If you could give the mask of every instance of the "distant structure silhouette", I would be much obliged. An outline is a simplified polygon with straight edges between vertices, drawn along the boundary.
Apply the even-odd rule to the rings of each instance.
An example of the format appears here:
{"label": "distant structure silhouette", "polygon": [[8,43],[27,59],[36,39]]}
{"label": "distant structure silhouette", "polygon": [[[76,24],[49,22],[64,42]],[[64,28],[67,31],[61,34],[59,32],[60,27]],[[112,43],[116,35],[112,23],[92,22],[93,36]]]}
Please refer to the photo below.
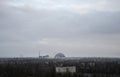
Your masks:
{"label": "distant structure silhouette", "polygon": [[45,58],[49,58],[49,55],[41,55],[39,51],[39,56],[40,60],[42,57],[42,59]]}
{"label": "distant structure silhouette", "polygon": [[62,53],[57,53],[55,56],[55,58],[62,58],[66,56]]}
{"label": "distant structure silhouette", "polygon": [[45,55],[43,56],[39,56],[39,58],[49,58],[49,55]]}

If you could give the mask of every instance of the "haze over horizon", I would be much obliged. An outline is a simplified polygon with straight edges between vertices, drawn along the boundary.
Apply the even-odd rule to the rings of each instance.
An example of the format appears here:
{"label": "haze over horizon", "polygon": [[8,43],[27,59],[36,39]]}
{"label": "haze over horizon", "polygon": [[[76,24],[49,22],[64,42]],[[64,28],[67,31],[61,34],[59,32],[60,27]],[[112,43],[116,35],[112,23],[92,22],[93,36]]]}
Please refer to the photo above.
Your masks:
{"label": "haze over horizon", "polygon": [[18,57],[22,54],[25,57],[37,57],[39,52],[40,51],[42,55],[47,55],[54,56],[55,54],[60,52],[65,54],[66,56],[71,57],[120,57],[120,0],[0,0],[0,57]]}

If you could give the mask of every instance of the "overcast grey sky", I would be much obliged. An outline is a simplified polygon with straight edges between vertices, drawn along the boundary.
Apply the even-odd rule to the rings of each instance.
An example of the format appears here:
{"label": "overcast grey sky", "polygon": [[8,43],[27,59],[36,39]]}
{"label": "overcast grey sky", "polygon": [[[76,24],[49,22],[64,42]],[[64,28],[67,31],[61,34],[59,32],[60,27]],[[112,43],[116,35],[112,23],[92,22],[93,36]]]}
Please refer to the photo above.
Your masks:
{"label": "overcast grey sky", "polygon": [[42,55],[48,54],[49,55],[53,57],[56,53],[61,52],[65,54],[67,56],[88,57],[120,57],[120,0],[0,0],[0,57],[16,57],[22,55],[25,57],[37,57],[39,52],[40,51]]}

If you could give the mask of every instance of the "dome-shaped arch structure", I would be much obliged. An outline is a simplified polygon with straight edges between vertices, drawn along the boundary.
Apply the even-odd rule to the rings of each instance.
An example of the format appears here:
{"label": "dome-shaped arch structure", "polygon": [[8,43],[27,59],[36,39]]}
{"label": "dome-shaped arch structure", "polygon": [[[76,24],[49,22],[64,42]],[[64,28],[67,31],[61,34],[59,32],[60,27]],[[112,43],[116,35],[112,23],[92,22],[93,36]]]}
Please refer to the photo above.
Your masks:
{"label": "dome-shaped arch structure", "polygon": [[57,53],[55,56],[55,58],[61,58],[66,56],[62,53]]}

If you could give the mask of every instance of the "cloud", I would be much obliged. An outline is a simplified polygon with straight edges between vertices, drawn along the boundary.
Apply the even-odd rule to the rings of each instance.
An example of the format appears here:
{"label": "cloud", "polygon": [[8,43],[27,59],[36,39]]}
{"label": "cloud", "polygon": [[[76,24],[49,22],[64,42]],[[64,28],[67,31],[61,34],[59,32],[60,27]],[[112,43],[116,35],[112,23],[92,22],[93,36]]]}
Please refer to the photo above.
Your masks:
{"label": "cloud", "polygon": [[[62,52],[67,54],[70,56],[111,56],[115,57],[120,55],[119,51],[120,41],[119,43],[120,35],[120,25],[119,27],[120,21],[120,12],[119,5],[120,1],[118,0],[83,0],[63,0],[65,1],[57,0],[18,0],[20,1],[14,0],[1,0],[0,3],[0,53],[5,55],[0,55],[1,56],[13,56],[23,53],[28,54],[25,56],[29,56],[33,54],[34,52],[34,48],[36,52],[40,50],[44,51],[43,54],[48,53],[53,56],[54,54],[58,52]],[[6,55],[7,52],[11,52],[12,53]],[[19,52],[18,54],[16,53]],[[36,55],[35,53],[34,56]],[[69,55],[72,54],[74,55]]]}
{"label": "cloud", "polygon": [[[83,4],[75,4],[75,5],[73,5],[73,9],[76,12],[80,13],[80,14],[87,14],[87,13],[90,13],[95,11],[97,11],[97,12],[120,12],[120,9],[118,7],[120,7],[119,5],[119,1],[117,0],[116,1],[113,1],[113,0],[92,0],[91,2],[90,0],[85,0],[85,1],[83,1]],[[82,1],[81,2],[82,2]]]}
{"label": "cloud", "polygon": [[120,7],[119,3],[120,1],[118,0],[113,1],[115,0],[83,0],[85,1],[81,0],[68,0],[70,1],[66,0],[63,1],[59,0],[33,0],[35,1],[31,0],[25,0],[27,1],[21,0],[17,1],[13,0],[8,0],[4,1],[2,0],[2,3],[0,4],[4,4],[4,5],[13,7],[18,8],[25,9],[25,7],[27,11],[27,9],[42,10],[40,9],[49,10],[53,10],[62,9],[78,13],[83,14],[89,13],[94,11],[103,12],[120,12],[119,6]]}

